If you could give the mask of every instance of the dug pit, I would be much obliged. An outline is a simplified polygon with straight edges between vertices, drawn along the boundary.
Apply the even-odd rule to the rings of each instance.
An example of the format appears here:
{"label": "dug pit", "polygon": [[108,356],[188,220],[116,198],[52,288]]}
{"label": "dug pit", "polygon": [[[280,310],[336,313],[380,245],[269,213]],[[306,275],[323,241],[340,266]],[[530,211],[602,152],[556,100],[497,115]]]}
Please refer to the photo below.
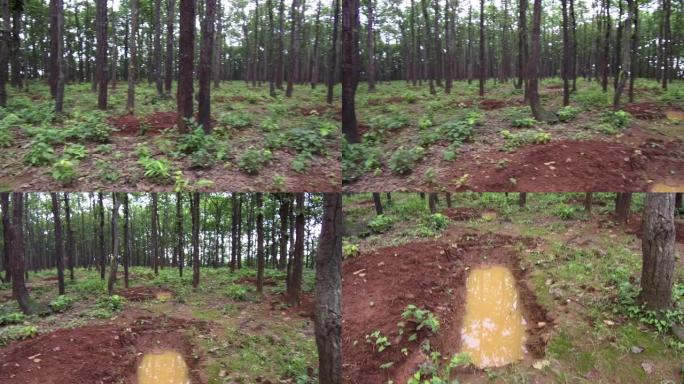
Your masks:
{"label": "dug pit", "polygon": [[144,355],[137,369],[137,384],[190,384],[188,373],[188,368],[182,355],[175,351],[170,350],[166,351],[155,351]]}
{"label": "dug pit", "polygon": [[[397,325],[406,306],[410,304],[431,311],[439,320],[441,327],[435,335],[424,328],[418,332],[418,341],[429,340],[432,351],[438,351],[447,359],[468,348],[463,339],[463,330],[474,317],[468,317],[468,276],[476,276],[471,272],[477,269],[504,268],[510,275],[501,272],[502,293],[487,290],[488,300],[500,300],[507,283],[509,290],[506,304],[500,303],[510,312],[499,316],[510,316],[509,324],[517,324],[517,338],[511,337],[512,351],[507,359],[525,364],[542,357],[553,326],[544,309],[538,304],[527,275],[528,271],[520,267],[519,247],[534,248],[535,240],[488,233],[446,233],[439,240],[409,243],[398,246],[379,248],[343,263],[343,334],[342,349],[344,383],[384,384],[390,379],[397,383],[405,383],[425,363],[430,360],[429,353],[423,352],[418,343],[400,335]],[[366,335],[378,330],[392,344],[379,354],[372,344],[366,342]],[[478,368],[467,368],[455,373],[460,378],[481,372]],[[496,360],[496,364],[481,359],[479,366],[504,364],[504,359],[485,357]],[[511,327],[496,329],[501,335],[515,332]],[[509,315],[513,305],[519,309],[519,317]],[[378,368],[389,361],[395,363],[385,370]],[[470,286],[480,284],[473,280]],[[523,317],[528,326],[522,326]],[[497,351],[503,346],[499,343]]]}

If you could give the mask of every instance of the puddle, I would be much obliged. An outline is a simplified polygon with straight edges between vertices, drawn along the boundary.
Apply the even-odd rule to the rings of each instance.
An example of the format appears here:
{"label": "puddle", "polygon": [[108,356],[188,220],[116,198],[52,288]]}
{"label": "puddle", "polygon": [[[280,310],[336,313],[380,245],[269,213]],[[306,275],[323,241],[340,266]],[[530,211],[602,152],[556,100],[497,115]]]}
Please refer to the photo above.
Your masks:
{"label": "puddle", "polygon": [[162,291],[156,293],[156,299],[163,302],[168,301],[172,296],[171,292]]}
{"label": "puddle", "polygon": [[678,192],[684,192],[684,184],[679,184],[655,183],[651,188],[651,192],[673,193]]}
{"label": "puddle", "polygon": [[522,315],[522,308],[514,277],[509,269],[501,266],[474,269],[470,272],[466,284],[467,292],[466,311],[461,332],[462,351],[470,354],[475,365],[480,368],[502,366],[521,359],[525,352],[525,321]]}
{"label": "puddle", "polygon": [[678,121],[684,121],[684,112],[677,110],[666,110],[665,113],[667,119]]}
{"label": "puddle", "polygon": [[139,365],[137,372],[137,384],[190,384],[187,366],[182,356],[178,353],[174,351],[163,351],[161,352],[155,352],[146,354]]}

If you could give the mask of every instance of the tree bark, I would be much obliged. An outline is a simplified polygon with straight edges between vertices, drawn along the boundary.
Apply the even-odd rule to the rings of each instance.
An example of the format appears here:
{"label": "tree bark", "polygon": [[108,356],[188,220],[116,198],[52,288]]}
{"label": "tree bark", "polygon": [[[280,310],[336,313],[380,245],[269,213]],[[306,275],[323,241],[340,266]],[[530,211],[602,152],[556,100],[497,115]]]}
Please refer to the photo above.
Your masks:
{"label": "tree bark", "polygon": [[528,50],[527,37],[528,36],[527,29],[527,9],[528,5],[527,0],[519,0],[518,36],[518,81],[517,88],[524,88],[525,99],[527,100],[527,86],[524,86],[524,79],[527,73],[526,68]]}
{"label": "tree bark", "polygon": [[[623,92],[631,73],[631,57],[630,52],[632,48],[630,44],[632,23],[636,1],[637,0],[627,0],[628,8],[627,18],[624,22],[624,25],[622,33],[623,38],[622,47],[622,68],[619,69],[615,92],[614,91],[613,110],[617,112],[620,108],[620,103]],[[621,54],[618,51],[616,55]]]}
{"label": "tree bark", "polygon": [[359,37],[358,33],[359,17],[359,0],[344,0],[342,6],[342,130],[345,137],[349,143],[357,143],[359,140],[357,129],[357,123],[355,109],[355,94],[358,83],[359,61]]}
{"label": "tree bark", "polygon": [[98,233],[99,237],[99,261],[100,277],[103,281],[105,277],[105,257],[104,234],[104,214],[103,193],[99,191],[98,196],[98,202],[99,200],[98,211],[100,220]]}
{"label": "tree bark", "polygon": [[74,275],[74,265],[75,243],[74,232],[71,221],[71,212],[69,194],[65,192],[64,195],[65,208],[66,226],[66,242],[67,264],[67,268],[69,269],[70,279],[73,282],[75,278]]}
{"label": "tree bark", "polygon": [[177,245],[178,261],[179,275],[181,278],[183,274],[184,262],[184,245],[183,218],[182,197],[182,193],[178,192],[176,195],[176,227]]}
{"label": "tree bark", "polygon": [[328,72],[328,82],[327,96],[326,100],[328,104],[332,104],[333,100],[333,92],[336,81],[337,50],[338,42],[338,32],[340,13],[340,0],[335,0],[333,4],[333,19],[332,40]]}
{"label": "tree bark", "polygon": [[380,193],[372,193],[375,210],[377,215],[382,215],[383,213],[382,201],[381,200]]}
{"label": "tree bark", "polygon": [[563,88],[563,106],[568,106],[570,93],[569,75],[571,63],[571,46],[568,15],[568,0],[561,0],[562,8],[562,28],[563,50],[562,72]]}
{"label": "tree bark", "polygon": [[198,288],[200,281],[200,272],[199,237],[199,228],[200,224],[199,219],[200,194],[195,192],[192,195],[191,206],[192,228],[192,243],[193,265],[193,288]]}
{"label": "tree bark", "polygon": [[279,210],[280,224],[280,231],[279,248],[280,256],[279,261],[277,265],[278,269],[282,270],[286,267],[287,261],[287,246],[289,238],[288,233],[288,218],[290,214],[291,208],[291,199],[290,195],[283,195],[281,199]]}
{"label": "tree bark", "polygon": [[485,58],[485,41],[484,18],[485,18],[484,11],[484,0],[480,0],[480,29],[479,52],[479,96],[482,97],[484,96],[484,91],[486,71]]}
{"label": "tree bark", "polygon": [[299,72],[299,54],[298,17],[299,0],[293,0],[291,10],[291,34],[289,55],[290,67],[288,73],[287,80],[286,97],[292,97],[295,77]]}
{"label": "tree bark", "polygon": [[210,118],[211,111],[210,100],[212,69],[212,62],[214,43],[216,4],[216,0],[206,0],[205,7],[206,14],[202,26],[202,38],[200,58],[199,79],[199,90],[198,97],[199,101],[198,112],[198,122],[204,129],[205,133],[210,134],[212,130]]}
{"label": "tree bark", "polygon": [[593,195],[591,192],[587,192],[585,195],[584,205],[585,209],[588,213],[591,213],[593,202]]}
{"label": "tree bark", "polygon": [[60,200],[58,194],[53,192],[51,193],[52,209],[54,224],[55,255],[57,269],[58,283],[58,289],[59,295],[65,295],[64,274],[64,243],[62,235],[61,211],[60,206]]}
{"label": "tree bark", "polygon": [[126,108],[129,113],[133,113],[135,106],[135,95],[136,73],[137,49],[137,32],[138,24],[139,4],[139,0],[131,0],[131,14],[129,42],[130,55],[128,65],[128,82],[127,101]]}
{"label": "tree bark", "polygon": [[3,265],[5,270],[4,279],[5,284],[11,282],[12,272],[10,267],[11,247],[11,237],[12,235],[10,225],[9,196],[9,194],[0,192],[0,199],[2,211],[3,242]]}
{"label": "tree bark", "polygon": [[124,287],[127,288],[129,287],[129,267],[132,254],[131,249],[131,236],[129,204],[129,197],[127,193],[123,193],[124,215],[124,252],[123,257],[124,279]]}
{"label": "tree bark", "polygon": [[64,93],[64,67],[63,63],[64,49],[63,33],[64,27],[63,0],[53,0],[53,14],[51,20],[51,33],[52,39],[51,44],[53,57],[51,58],[52,64],[52,69],[51,74],[54,78],[55,113],[59,114],[63,113]]}
{"label": "tree bark", "polygon": [[[24,246],[23,239],[23,229],[24,205],[22,193],[12,193],[12,216],[10,226],[10,269],[12,273],[12,292],[13,298],[17,299],[20,308],[23,313],[29,315],[37,313],[39,309],[35,301],[31,299],[25,284]],[[3,211],[9,210],[9,194],[3,193],[0,200],[3,206]]]}
{"label": "tree bark", "polygon": [[436,92],[434,85],[435,70],[434,60],[435,62],[435,56],[432,37],[430,20],[429,20],[427,0],[421,0],[421,6],[424,19],[425,39],[425,48],[427,59],[426,65],[427,69],[428,82],[430,94],[434,95]]}
{"label": "tree bark", "polygon": [[116,193],[112,193],[113,204],[111,221],[112,247],[112,256],[109,279],[108,280],[108,295],[113,295],[117,277],[119,241],[118,226],[118,213],[120,204],[120,200]]}
{"label": "tree bark", "polygon": [[304,227],[305,223],[304,212],[304,193],[298,193],[295,198],[296,202],[295,236],[295,241],[293,253],[292,276],[289,297],[290,305],[299,305],[300,301],[302,280],[304,243]]}
{"label": "tree bark", "polygon": [[341,294],[342,286],[341,282],[342,240],[341,234],[342,222],[342,199],[340,194],[324,194],[324,207],[320,241],[316,259],[315,304],[316,313],[315,320],[315,331],[319,362],[319,379],[320,383],[338,384],[342,382],[341,376],[342,370],[341,341],[342,318],[341,305]]}
{"label": "tree bark", "polygon": [[540,72],[539,68],[540,64],[541,38],[541,12],[542,14],[541,0],[534,0],[533,13],[532,40],[532,45],[531,54],[527,63],[528,77],[528,95],[529,101],[534,118],[539,121],[544,121],[544,112],[541,107],[538,89],[538,84]]}
{"label": "tree bark", "polygon": [[151,251],[153,268],[155,275],[158,275],[159,259],[158,232],[158,219],[157,212],[158,200],[158,196],[156,192],[152,192],[151,195],[151,202],[152,202],[150,215],[151,217]]}
{"label": "tree bark", "polygon": [[162,73],[162,56],[161,33],[162,28],[161,25],[161,0],[154,0],[154,13],[153,17],[154,37],[153,60],[154,62],[152,70],[158,96],[160,99],[164,97],[164,93]]}
{"label": "tree bark", "polygon": [[[102,110],[107,110],[107,105],[108,91],[107,87],[109,74],[108,69],[107,46],[108,42],[107,38],[108,18],[107,0],[96,0],[96,26],[97,30],[96,37],[97,42],[96,63],[96,76],[99,89],[98,100],[98,108]],[[102,275],[102,279],[104,279],[104,275]]]}
{"label": "tree bark", "polygon": [[525,208],[527,199],[527,194],[526,192],[522,192],[520,193],[519,194],[519,199],[518,204],[520,208]]}
{"label": "tree bark", "polygon": [[643,259],[641,279],[641,291],[638,298],[641,303],[645,304],[647,309],[660,310],[671,308],[672,290],[675,262],[674,193],[647,193],[643,217],[642,251]]}
{"label": "tree bark", "polygon": [[260,295],[263,294],[264,276],[264,247],[263,208],[263,193],[256,193],[256,207],[257,213],[256,220],[257,242],[257,291]]}
{"label": "tree bark", "polygon": [[375,46],[374,27],[373,0],[367,0],[367,39],[366,43],[367,49],[367,73],[368,91],[372,93],[375,89],[375,54],[374,50]]}
{"label": "tree bark", "polygon": [[177,106],[179,117],[178,125],[180,133],[187,133],[188,128],[185,120],[193,118],[193,89],[195,30],[196,9],[195,4],[195,0],[180,0],[180,18],[179,57],[179,77],[177,91]]}
{"label": "tree bark", "polygon": [[165,87],[165,91],[167,94],[171,94],[174,72],[174,41],[175,35],[174,31],[175,15],[175,0],[167,0],[167,31],[166,44]]}
{"label": "tree bark", "polygon": [[631,206],[631,201],[632,193],[627,193],[619,192],[616,196],[615,213],[617,222],[621,224],[626,224],[629,217]]}

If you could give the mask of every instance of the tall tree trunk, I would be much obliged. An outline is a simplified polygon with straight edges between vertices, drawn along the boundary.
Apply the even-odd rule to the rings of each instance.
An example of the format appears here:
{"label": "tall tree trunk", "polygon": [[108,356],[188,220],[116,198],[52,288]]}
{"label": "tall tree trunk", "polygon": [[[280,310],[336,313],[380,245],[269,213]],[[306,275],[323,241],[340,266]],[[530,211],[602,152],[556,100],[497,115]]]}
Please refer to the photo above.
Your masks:
{"label": "tall tree trunk", "polygon": [[152,73],[156,86],[157,92],[159,99],[164,97],[163,79],[162,76],[162,56],[161,33],[162,28],[161,23],[161,0],[154,0],[154,11],[153,20],[154,34],[153,63]]}
{"label": "tall tree trunk", "polygon": [[124,207],[124,252],[123,257],[124,279],[124,287],[127,288],[129,287],[129,267],[132,254],[131,245],[131,233],[130,222],[129,201],[129,197],[127,193],[123,193]]}
{"label": "tall tree trunk", "polygon": [[108,280],[108,295],[113,295],[114,287],[116,283],[117,275],[119,243],[118,226],[118,212],[120,204],[120,200],[116,193],[112,193],[113,204],[111,221],[112,247],[112,256],[109,279]]}
{"label": "tall tree trunk", "polygon": [[451,0],[447,0],[445,3],[445,38],[446,60],[444,71],[445,83],[445,93],[450,94],[452,86],[452,68],[453,64],[452,51],[452,42],[451,29],[454,22],[453,17],[453,11],[450,10],[450,6]]}
{"label": "tall tree trunk", "polygon": [[130,55],[128,65],[128,82],[127,101],[126,108],[129,113],[133,113],[135,106],[135,92],[136,76],[137,54],[137,32],[138,24],[139,4],[139,0],[131,0],[131,14],[129,42]]}
{"label": "tall tree trunk", "polygon": [[268,70],[269,92],[270,97],[276,98],[276,80],[277,75],[276,60],[272,57],[276,56],[274,51],[275,47],[275,29],[273,9],[272,0],[267,0],[267,4],[269,23],[269,37],[268,50],[270,58],[268,62]]}
{"label": "tall tree trunk", "polygon": [[359,16],[359,0],[344,0],[342,6],[342,130],[345,137],[349,143],[357,143],[359,140],[357,129],[357,122],[355,110],[355,94],[358,83],[359,61],[359,38],[358,34]]}
{"label": "tall tree trunk", "polygon": [[67,268],[69,269],[70,279],[73,282],[75,278],[74,275],[74,264],[75,244],[74,231],[72,226],[71,217],[71,212],[69,194],[65,192],[64,195],[65,208],[66,226],[66,242],[67,264]]}
{"label": "tall tree trunk", "polygon": [[434,51],[436,47],[432,46],[434,42],[432,37],[430,20],[429,20],[427,0],[421,0],[421,6],[425,24],[424,26],[425,30],[425,42],[426,40],[425,48],[427,59],[427,63],[426,61],[429,88],[430,94],[434,95],[436,92],[434,85],[435,70],[435,55]]}
{"label": "tall tree trunk", "polygon": [[158,196],[156,192],[151,193],[151,200],[152,202],[150,215],[151,217],[151,248],[152,262],[155,275],[158,275],[159,259],[158,232],[158,217],[157,212],[158,200]]}
{"label": "tall tree trunk", "polygon": [[414,0],[411,0],[410,5],[410,16],[409,24],[411,43],[411,52],[408,54],[411,59],[410,67],[411,78],[411,82],[414,87],[417,83],[417,72],[416,57],[418,57],[418,47],[416,42],[415,19],[415,5]]}
{"label": "tall tree trunk", "polygon": [[374,50],[375,46],[374,27],[374,18],[373,9],[374,7],[373,0],[367,0],[367,39],[366,43],[367,53],[367,73],[368,91],[372,93],[375,89],[375,54]]}
{"label": "tall tree trunk", "polygon": [[199,239],[199,229],[200,223],[199,218],[200,194],[195,192],[192,195],[191,206],[192,228],[192,240],[193,268],[193,288],[197,288],[199,286],[200,278],[200,262]]}
{"label": "tall tree trunk", "polygon": [[544,112],[541,107],[538,89],[538,84],[540,72],[541,30],[541,12],[542,14],[541,0],[534,0],[533,13],[532,40],[532,47],[530,56],[527,63],[528,77],[528,96],[532,112],[535,119],[539,121],[544,121]]}
{"label": "tall tree trunk", "polygon": [[283,87],[284,69],[285,33],[285,9],[284,0],[280,0],[279,7],[278,49],[277,50],[278,53],[277,58],[277,65],[276,88],[282,91]]}
{"label": "tall tree trunk", "polygon": [[661,82],[663,90],[667,90],[671,65],[672,54],[671,49],[672,46],[671,25],[670,21],[671,17],[671,0],[662,0],[662,15],[663,19],[662,23],[663,27],[662,29],[663,33],[662,44],[662,75]]}
{"label": "tall tree trunk", "polygon": [[12,39],[10,53],[12,71],[11,82],[13,86],[20,89],[23,85],[22,72],[22,61],[21,38],[21,30],[22,9],[15,4],[14,10],[12,12]]}
{"label": "tall tree trunk", "polygon": [[180,133],[186,133],[188,130],[186,120],[193,118],[193,87],[195,31],[195,25],[196,13],[195,0],[180,0],[180,23],[179,52],[179,66],[178,70],[179,76],[177,91],[177,106],[179,117],[178,125]]}
{"label": "tall tree trunk", "polygon": [[527,0],[519,0],[518,36],[518,81],[517,88],[521,88],[524,86],[524,92],[526,101],[528,97],[528,88],[524,84],[524,79],[527,73],[526,67],[527,63],[528,46],[527,41],[527,10],[528,4]]}
{"label": "tall tree trunk", "polygon": [[292,96],[295,77],[299,72],[299,48],[298,16],[299,0],[293,0],[291,10],[291,35],[289,55],[290,67],[288,72],[287,81],[286,97],[290,98]]}
{"label": "tall tree trunk", "polygon": [[51,31],[51,52],[53,56],[51,58],[51,76],[54,82],[55,113],[60,114],[63,112],[64,95],[64,74],[65,70],[63,65],[64,47],[63,35],[64,27],[63,0],[52,0],[52,4]]}
{"label": "tall tree trunk", "polygon": [[184,262],[184,245],[183,218],[182,197],[182,193],[178,192],[176,195],[176,227],[177,245],[178,261],[179,275],[181,278],[183,274]]}
{"label": "tall tree trunk", "polygon": [[198,122],[204,129],[205,133],[210,134],[212,130],[210,118],[211,109],[210,104],[210,100],[212,68],[212,62],[214,42],[216,7],[216,0],[206,0],[205,7],[206,14],[202,26],[202,38],[200,58],[199,79],[199,90],[198,97],[199,101],[198,114]]}
{"label": "tall tree trunk", "polygon": [[310,63],[310,84],[312,89],[315,89],[319,79],[319,60],[320,22],[321,4],[321,0],[318,1],[314,29],[314,43],[312,55]]}
{"label": "tall tree trunk", "polygon": [[104,234],[104,214],[103,193],[99,191],[98,195],[98,199],[99,203],[98,207],[99,219],[99,233],[98,231],[99,239],[99,261],[100,277],[103,281],[105,277],[105,270],[106,266],[105,257]]}
{"label": "tall tree trunk", "polygon": [[629,84],[628,99],[630,103],[634,102],[634,84],[637,76],[638,68],[638,63],[639,63],[637,54],[638,46],[638,38],[639,40],[638,29],[639,21],[638,15],[639,5],[638,1],[634,0],[633,9],[633,19],[634,17],[633,26],[634,26],[633,31],[630,42],[631,55],[630,56],[631,70],[629,74]]}
{"label": "tall tree trunk", "polygon": [[[620,108],[621,97],[631,72],[631,57],[630,52],[632,48],[630,44],[632,23],[634,12],[634,8],[637,0],[627,0],[628,10],[627,17],[625,21],[622,33],[623,37],[622,48],[622,68],[619,69],[613,103],[613,110],[617,112]],[[618,51],[616,55],[621,54]]]}
{"label": "tall tree trunk", "polygon": [[584,205],[585,209],[588,213],[591,213],[593,202],[593,195],[591,192],[587,192],[585,195]]}
{"label": "tall tree trunk", "polygon": [[175,35],[174,31],[175,15],[175,0],[167,0],[167,31],[166,44],[165,87],[165,93],[170,94],[172,87],[174,72],[174,41]]}
{"label": "tall tree trunk", "polygon": [[0,197],[2,212],[3,241],[3,264],[5,272],[3,281],[8,284],[11,280],[12,272],[10,268],[11,244],[11,236],[9,204],[9,194],[7,193],[0,192]]}
{"label": "tall tree trunk", "polygon": [[643,258],[641,281],[641,291],[639,295],[639,301],[645,305],[647,309],[656,310],[671,309],[672,288],[675,265],[674,193],[647,193],[643,216],[642,252]]}
{"label": "tall tree trunk", "polygon": [[51,193],[52,209],[54,224],[55,255],[57,269],[58,283],[58,289],[59,295],[65,295],[64,274],[64,243],[62,235],[60,200],[58,194],[53,192]]}
{"label": "tall tree trunk", "polygon": [[[18,302],[20,308],[23,313],[29,315],[37,313],[39,309],[37,303],[31,299],[25,284],[25,273],[24,254],[23,229],[24,205],[22,193],[12,193],[12,216],[10,226],[10,268],[12,275],[12,295]],[[4,211],[9,209],[9,195],[3,192],[0,199]]]}
{"label": "tall tree trunk", "polygon": [[340,0],[334,0],[333,5],[333,19],[332,40],[328,72],[328,83],[327,96],[326,100],[328,104],[332,104],[333,98],[333,92],[336,81],[337,50],[338,42],[338,30],[340,14]]}
{"label": "tall tree trunk", "polygon": [[315,307],[315,331],[319,362],[319,379],[320,383],[340,384],[342,380],[341,331],[342,327],[341,296],[342,285],[341,281],[342,245],[342,199],[340,194],[324,194],[324,207],[319,247],[316,256]]}
{"label": "tall tree trunk", "polygon": [[380,193],[373,193],[372,195],[376,213],[378,215],[382,215],[383,213],[383,209],[381,200]]}
{"label": "tall tree trunk", "polygon": [[482,97],[484,96],[484,89],[486,72],[485,59],[485,39],[484,20],[485,16],[484,11],[484,0],[480,0],[480,29],[479,52],[479,96]]}
{"label": "tall tree trunk", "polygon": [[518,204],[520,208],[525,208],[527,199],[527,194],[526,192],[522,192],[520,193],[519,194],[519,199]]}
{"label": "tall tree trunk", "polygon": [[428,204],[431,215],[432,214],[436,213],[437,195],[436,193],[430,193],[428,199]]}
{"label": "tall tree trunk", "polygon": [[263,216],[263,193],[256,193],[256,207],[257,213],[256,220],[257,242],[257,291],[260,295],[263,294],[264,276],[264,239]]}
{"label": "tall tree trunk", "polygon": [[238,226],[238,215],[237,194],[232,192],[231,200],[232,206],[231,229],[231,254],[230,269],[231,273],[235,271],[237,263],[238,234],[237,230]]}
{"label": "tall tree trunk", "polygon": [[631,207],[631,203],[632,193],[627,193],[619,192],[616,196],[616,200],[615,209],[616,219],[618,223],[623,224],[627,223],[629,216]]}
{"label": "tall tree trunk", "polygon": [[577,27],[575,10],[574,5],[575,0],[569,0],[569,13],[571,29],[572,33],[571,36],[571,42],[570,53],[571,57],[570,68],[570,75],[572,79],[572,87],[571,92],[576,92],[577,90],[576,82],[577,76]]}
{"label": "tall tree trunk", "polygon": [[609,68],[610,38],[611,23],[610,12],[610,0],[604,0],[605,13],[604,15],[605,23],[603,48],[602,75],[602,89],[605,93],[607,90]]}
{"label": "tall tree trunk", "polygon": [[291,283],[289,294],[290,305],[299,305],[300,301],[302,280],[304,244],[304,227],[305,223],[304,212],[304,193],[298,193],[295,198],[296,202],[295,235],[295,241],[293,253],[292,274]]}
{"label": "tall tree trunk", "polygon": [[291,206],[291,200],[290,195],[282,195],[280,202],[279,212],[280,222],[280,233],[279,246],[280,256],[279,261],[277,264],[277,268],[281,270],[286,267],[287,259],[288,230],[288,217],[290,216]]}
{"label": "tall tree trunk", "polygon": [[[108,41],[107,37],[108,19],[108,15],[107,0],[96,0],[96,27],[97,31],[96,70],[96,76],[99,89],[98,100],[98,108],[102,110],[107,110],[107,105],[108,91],[107,87],[109,74],[108,69],[107,47]],[[104,275],[102,277],[104,280]]]}
{"label": "tall tree trunk", "polygon": [[563,83],[563,106],[568,106],[570,93],[569,75],[571,63],[571,46],[568,15],[568,0],[561,0],[562,8],[562,24],[563,54],[562,69],[561,67]]}

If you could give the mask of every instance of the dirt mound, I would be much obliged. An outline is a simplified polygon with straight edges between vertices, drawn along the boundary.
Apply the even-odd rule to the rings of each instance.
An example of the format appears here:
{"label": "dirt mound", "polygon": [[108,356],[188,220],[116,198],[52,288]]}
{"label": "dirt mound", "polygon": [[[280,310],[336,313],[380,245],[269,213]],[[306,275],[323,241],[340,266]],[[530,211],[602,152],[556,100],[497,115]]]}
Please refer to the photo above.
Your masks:
{"label": "dirt mound", "polygon": [[646,120],[659,119],[665,118],[665,114],[662,108],[658,104],[651,102],[642,102],[640,103],[629,103],[622,106],[622,110],[629,112],[633,117]]}
{"label": "dirt mound", "polygon": [[160,350],[174,350],[184,356],[192,381],[196,383],[203,382],[199,375],[200,359],[196,359],[191,337],[186,332],[191,325],[204,330],[205,324],[166,317],[142,317],[125,327],[110,324],[69,329],[63,329],[27,340],[16,342],[0,350],[0,382],[7,382],[27,384],[109,383],[134,383],[136,368],[144,353]]}
{"label": "dirt mound", "polygon": [[111,117],[108,119],[108,123],[117,129],[116,135],[129,136],[134,136],[139,134],[141,122],[135,115],[131,114],[127,114],[116,117]]}
{"label": "dirt mound", "polygon": [[147,133],[157,133],[163,130],[173,128],[176,124],[178,120],[179,116],[177,112],[156,112],[152,114],[147,116],[144,121],[147,126]]}
{"label": "dirt mound", "polygon": [[442,211],[442,213],[451,219],[455,221],[464,221],[481,217],[482,215],[480,211],[474,208],[464,207],[458,207],[454,208],[447,208]]}
{"label": "dirt mound", "polygon": [[551,84],[545,87],[545,88],[549,90],[562,90],[563,88],[563,84]]}
{"label": "dirt mound", "polygon": [[487,111],[492,110],[500,109],[506,107],[507,105],[506,101],[493,99],[481,99],[480,104],[481,108]]}
{"label": "dirt mound", "polygon": [[[239,284],[249,285],[256,286],[256,277],[242,277],[244,278],[237,279],[235,282]],[[273,279],[269,278],[265,278],[264,281],[264,286],[277,286],[278,282]]]}
{"label": "dirt mound", "polygon": [[119,295],[125,298],[130,301],[142,301],[156,299],[160,297],[164,297],[166,298],[174,296],[170,291],[148,287],[135,287],[133,288],[125,289],[118,292],[118,296]]}
{"label": "dirt mound", "polygon": [[[406,337],[399,337],[397,324],[405,307],[410,304],[429,310],[439,319],[441,326],[437,336],[428,336],[426,329],[419,332],[419,341],[428,338],[434,350],[440,350],[445,357],[460,351],[460,331],[466,296],[465,284],[469,268],[485,264],[508,266],[515,276],[524,307],[524,316],[529,324],[550,323],[543,308],[538,305],[532,291],[527,285],[526,272],[518,267],[518,256],[513,245],[519,241],[528,242],[528,240],[491,234],[485,235],[467,234],[452,239],[445,237],[444,241],[417,242],[394,247],[381,248],[343,263],[343,333],[342,348],[344,381],[350,383],[381,384],[390,378],[399,383],[404,383],[427,358],[415,342],[409,342]],[[549,332],[550,326],[528,328],[527,349],[536,358],[544,352],[544,334]],[[373,346],[365,341],[366,335],[378,330],[392,344],[380,355],[374,351]],[[385,372],[378,366],[392,360],[394,365]],[[402,353],[402,348],[408,348],[408,357]],[[482,252],[487,252],[487,259],[483,261]]]}
{"label": "dirt mound", "polygon": [[507,167],[494,169],[489,167],[483,172],[471,172],[473,179],[469,184],[478,185],[478,189],[496,191],[514,189],[524,191],[595,191],[622,190],[627,187],[637,190],[646,189],[646,177],[652,169],[654,176],[664,171],[658,168],[670,169],[673,165],[672,153],[662,148],[643,148],[639,150],[619,143],[611,143],[600,141],[584,141],[562,140],[540,145],[527,146],[513,153],[503,156],[508,159]]}

